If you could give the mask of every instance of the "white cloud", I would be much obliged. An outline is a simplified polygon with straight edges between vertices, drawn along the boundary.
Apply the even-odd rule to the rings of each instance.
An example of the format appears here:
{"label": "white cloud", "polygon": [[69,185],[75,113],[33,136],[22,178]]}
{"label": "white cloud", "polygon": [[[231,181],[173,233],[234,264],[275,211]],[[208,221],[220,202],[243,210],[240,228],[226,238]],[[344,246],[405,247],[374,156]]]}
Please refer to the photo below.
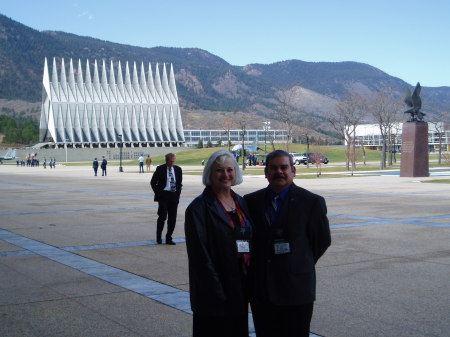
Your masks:
{"label": "white cloud", "polygon": [[85,11],[81,13],[77,16],[87,18],[88,20],[92,20],[95,19],[95,16],[88,11]]}

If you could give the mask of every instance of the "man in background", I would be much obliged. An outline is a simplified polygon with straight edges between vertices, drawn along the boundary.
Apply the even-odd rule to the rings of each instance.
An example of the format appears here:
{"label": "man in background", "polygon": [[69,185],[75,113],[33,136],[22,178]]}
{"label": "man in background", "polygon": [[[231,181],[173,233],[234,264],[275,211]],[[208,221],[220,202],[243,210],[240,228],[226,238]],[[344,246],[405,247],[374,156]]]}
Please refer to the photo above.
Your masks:
{"label": "man in background", "polygon": [[151,169],[152,159],[150,156],[151,155],[148,155],[145,161],[146,165],[147,172],[150,172]]}
{"label": "man in background", "polygon": [[177,211],[182,185],[182,169],[178,166],[175,165],[176,157],[174,153],[170,153],[165,156],[165,164],[157,166],[150,183],[153,191],[154,191],[154,201],[158,201],[158,213],[156,239],[158,244],[162,244],[162,234],[165,222],[167,218],[166,244],[171,245],[175,245],[172,239],[172,235],[175,227],[176,221]]}
{"label": "man in background", "polygon": [[139,162],[139,173],[144,173],[144,159],[143,155],[140,155],[139,160],[138,158]]}

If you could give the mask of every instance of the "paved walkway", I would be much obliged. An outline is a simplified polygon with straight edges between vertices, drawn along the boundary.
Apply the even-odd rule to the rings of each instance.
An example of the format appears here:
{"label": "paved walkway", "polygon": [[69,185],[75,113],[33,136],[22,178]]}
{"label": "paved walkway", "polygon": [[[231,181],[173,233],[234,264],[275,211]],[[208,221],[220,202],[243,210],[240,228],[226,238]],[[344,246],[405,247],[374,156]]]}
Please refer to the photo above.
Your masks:
{"label": "paved walkway", "polygon": [[[189,304],[187,262],[183,227],[185,207],[202,189],[200,176],[185,175],[176,231],[176,246],[155,245],[156,207],[149,186],[151,174],[119,173],[116,167],[110,167],[107,177],[93,177],[90,167],[59,167],[53,170],[2,165],[0,173],[0,336],[191,336],[192,318]],[[395,175],[324,179],[303,179],[299,178],[296,183],[324,196],[327,201],[333,241],[332,245],[318,265],[318,294],[312,324],[313,336],[448,336],[450,304],[450,185],[423,183],[434,178],[401,178]],[[267,185],[263,177],[246,176],[244,183],[234,189],[241,195]],[[440,171],[438,175],[449,176],[449,171]]]}

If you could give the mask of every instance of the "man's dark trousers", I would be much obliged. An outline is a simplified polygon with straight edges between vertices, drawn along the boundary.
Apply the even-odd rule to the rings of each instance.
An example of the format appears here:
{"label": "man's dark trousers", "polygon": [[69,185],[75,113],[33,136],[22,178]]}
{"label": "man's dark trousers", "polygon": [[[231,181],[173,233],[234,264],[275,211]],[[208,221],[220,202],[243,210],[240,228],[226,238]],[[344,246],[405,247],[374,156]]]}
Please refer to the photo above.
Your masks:
{"label": "man's dark trousers", "polygon": [[269,304],[270,303],[258,304],[252,303],[251,307],[252,309],[256,332],[256,337],[309,337],[310,333],[310,323],[313,311],[313,302],[302,305],[288,306],[280,306]]}
{"label": "man's dark trousers", "polygon": [[167,219],[167,226],[166,241],[172,241],[172,236],[176,223],[177,211],[179,200],[176,192],[164,191],[159,195],[158,201],[158,205],[157,233],[157,241],[160,241],[166,219]]}

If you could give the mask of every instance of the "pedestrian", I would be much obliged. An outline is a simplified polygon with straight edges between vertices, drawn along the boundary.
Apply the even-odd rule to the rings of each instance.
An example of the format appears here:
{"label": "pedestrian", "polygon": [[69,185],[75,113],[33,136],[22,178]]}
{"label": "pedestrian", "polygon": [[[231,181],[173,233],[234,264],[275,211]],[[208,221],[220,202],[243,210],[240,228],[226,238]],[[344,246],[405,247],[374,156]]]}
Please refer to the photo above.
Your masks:
{"label": "pedestrian", "polygon": [[53,168],[56,168],[56,159],[54,156],[53,161]]}
{"label": "pedestrian", "polygon": [[157,223],[156,240],[158,244],[162,244],[162,233],[166,219],[167,220],[166,244],[175,245],[172,236],[176,223],[177,211],[182,185],[182,170],[179,166],[175,165],[176,157],[172,152],[165,155],[165,164],[157,166],[150,181],[151,187],[154,192],[154,201],[158,203],[158,216]]}
{"label": "pedestrian", "polygon": [[52,168],[53,168],[53,161],[51,157],[50,156],[49,167]]}
{"label": "pedestrian", "polygon": [[43,168],[46,169],[46,159],[44,156]]}
{"label": "pedestrian", "polygon": [[99,163],[97,159],[98,158],[94,158],[93,165],[94,175],[97,176],[98,166],[99,168]]}
{"label": "pedestrian", "polygon": [[103,155],[102,159],[103,157],[101,165],[102,172],[102,176],[106,176],[107,174],[107,161],[105,157]]}
{"label": "pedestrian", "polygon": [[298,186],[293,182],[296,172],[292,156],[280,149],[270,153],[266,158],[265,176],[269,183],[268,187],[244,196],[254,223],[252,260],[251,265],[252,276],[251,283],[251,305],[255,328],[257,337],[290,337],[309,336],[309,331],[315,297],[316,278],[315,265],[330,245],[331,239],[325,199]]}
{"label": "pedestrian", "polygon": [[144,173],[144,159],[143,155],[140,155],[139,160],[138,158],[139,162],[139,173]]}
{"label": "pedestrian", "polygon": [[203,173],[203,183],[206,187],[201,195],[194,199],[185,211],[185,230],[189,267],[189,277],[191,308],[193,313],[193,337],[211,336],[230,337],[248,337],[248,273],[251,253],[250,244],[252,229],[249,213],[244,199],[233,191],[231,187],[240,184],[243,179],[237,162],[230,152],[222,150],[212,154],[206,163]]}
{"label": "pedestrian", "polygon": [[151,155],[148,155],[145,161],[146,165],[147,172],[150,172],[151,169],[152,159],[150,156]]}

